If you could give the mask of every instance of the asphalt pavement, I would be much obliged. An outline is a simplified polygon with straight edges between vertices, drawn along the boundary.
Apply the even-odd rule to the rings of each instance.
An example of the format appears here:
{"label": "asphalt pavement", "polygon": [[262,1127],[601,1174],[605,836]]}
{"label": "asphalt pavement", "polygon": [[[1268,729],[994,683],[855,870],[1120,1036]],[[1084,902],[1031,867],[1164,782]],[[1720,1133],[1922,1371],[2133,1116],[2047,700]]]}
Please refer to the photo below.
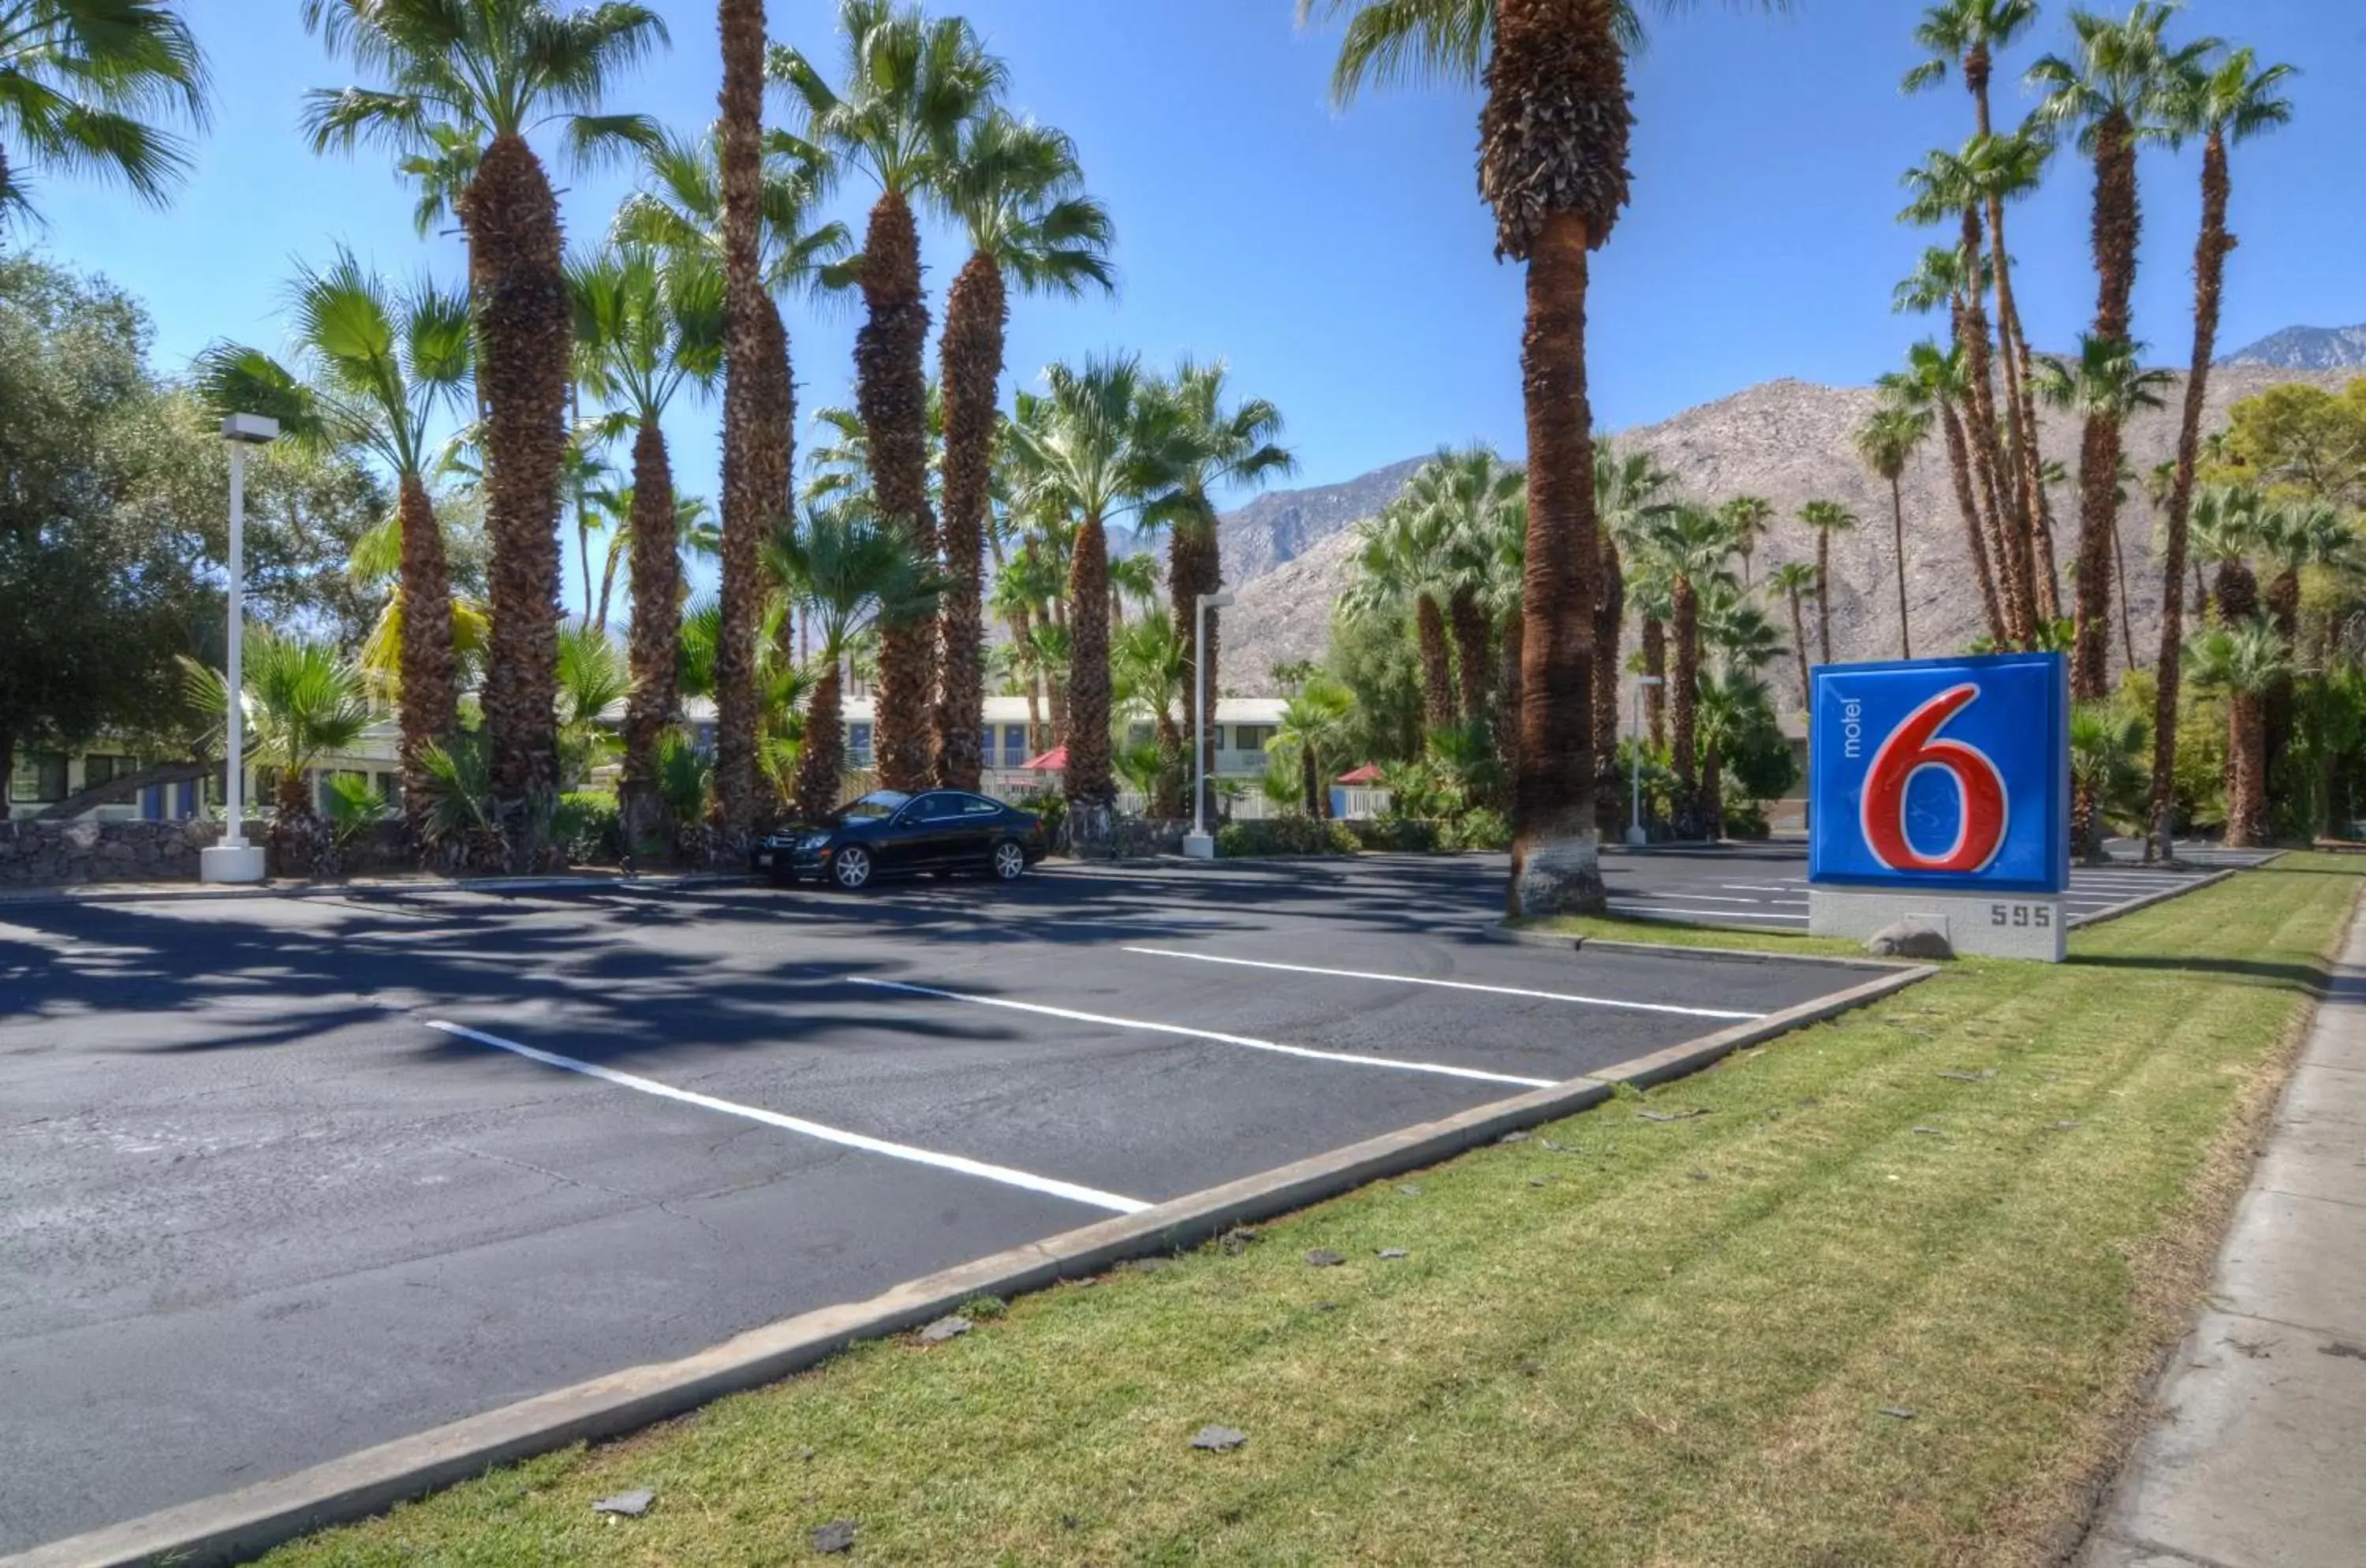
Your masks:
{"label": "asphalt pavement", "polygon": [[[928,881],[851,897],[806,889],[465,891],[7,905],[0,918],[0,1552],[231,1488],[622,1367],[683,1355],[761,1322],[875,1293],[902,1280],[1643,1055],[1857,983],[1848,968],[1626,953],[1573,954],[1482,941],[1501,903],[1501,857],[1049,872],[1017,886]],[[1635,857],[1612,863],[1614,886],[1636,884]]]}

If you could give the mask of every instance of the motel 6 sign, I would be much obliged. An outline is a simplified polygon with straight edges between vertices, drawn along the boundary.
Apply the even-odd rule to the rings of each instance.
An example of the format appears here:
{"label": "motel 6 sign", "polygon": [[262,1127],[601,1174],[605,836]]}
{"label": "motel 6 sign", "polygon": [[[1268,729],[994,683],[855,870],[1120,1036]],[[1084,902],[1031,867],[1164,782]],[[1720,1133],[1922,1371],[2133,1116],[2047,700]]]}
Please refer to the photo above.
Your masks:
{"label": "motel 6 sign", "polygon": [[[2068,689],[2064,657],[2048,653],[1829,666],[1814,671],[1810,740],[1810,883],[1818,887],[1911,895],[2056,896],[2067,889],[2069,866]],[[1994,907],[2008,921],[2024,907],[2006,901]]]}

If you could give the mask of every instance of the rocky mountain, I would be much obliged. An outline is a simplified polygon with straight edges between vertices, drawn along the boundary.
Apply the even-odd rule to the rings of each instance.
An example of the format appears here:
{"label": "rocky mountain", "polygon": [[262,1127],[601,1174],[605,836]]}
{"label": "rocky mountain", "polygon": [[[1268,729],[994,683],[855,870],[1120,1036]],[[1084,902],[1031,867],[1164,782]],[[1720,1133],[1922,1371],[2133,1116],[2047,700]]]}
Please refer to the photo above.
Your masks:
{"label": "rocky mountain", "polygon": [[[1677,478],[1679,493],[1713,503],[1742,492],[1765,496],[1786,521],[1809,499],[1838,500],[1862,521],[1832,544],[1832,655],[1841,660],[1896,657],[1901,650],[1888,489],[1867,474],[1855,457],[1850,436],[1877,402],[1874,389],[1829,387],[1788,379],[1770,382],[1611,439],[1651,450]],[[1348,527],[1379,509],[1423,459],[1414,458],[1340,486],[1266,495],[1222,523],[1226,576],[1240,600],[1225,615],[1221,682],[1228,692],[1270,694],[1273,663],[1322,656],[1330,608],[1349,577]],[[1958,651],[1983,630],[1982,610],[1944,448],[1935,437],[1910,466],[1903,488],[1909,619],[1917,655]],[[2139,660],[2150,660],[2161,590],[2153,547],[2154,517],[2140,491],[2121,514],[2122,555],[2133,582],[2127,624]],[[2345,375],[2236,365],[2211,377],[2205,422],[2222,425],[2229,406],[2270,386],[2299,379],[2338,388]],[[2139,473],[2173,457],[2181,376],[2160,409],[2139,415],[2127,428],[2128,458]],[[1815,538],[1806,527],[1785,521],[1760,546],[1752,573],[1757,579],[1786,560],[1812,559]],[[2076,478],[2079,430],[2074,419],[2045,415],[2041,445]],[[2075,548],[2078,499],[2067,485],[2054,493],[2057,559],[2066,565]],[[1785,705],[1797,704],[1796,676],[1787,660],[1768,671]],[[2125,659],[2122,637],[2113,630],[2114,668]],[[1808,637],[1818,637],[1809,606]]]}
{"label": "rocky mountain", "polygon": [[2225,357],[2219,363],[2227,366],[2259,366],[2289,370],[2366,370],[2366,323],[2344,328],[2292,327],[2275,333]]}

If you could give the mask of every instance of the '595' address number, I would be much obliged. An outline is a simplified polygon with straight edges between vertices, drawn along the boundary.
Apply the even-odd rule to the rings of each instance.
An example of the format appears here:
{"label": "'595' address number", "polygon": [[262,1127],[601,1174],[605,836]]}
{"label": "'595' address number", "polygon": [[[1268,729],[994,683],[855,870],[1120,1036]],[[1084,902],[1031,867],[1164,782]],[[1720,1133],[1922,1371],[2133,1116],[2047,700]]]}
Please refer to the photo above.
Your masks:
{"label": "'595' address number", "polygon": [[1990,916],[1991,926],[2045,930],[2052,929],[2055,911],[2050,904],[1998,903],[1991,906]]}

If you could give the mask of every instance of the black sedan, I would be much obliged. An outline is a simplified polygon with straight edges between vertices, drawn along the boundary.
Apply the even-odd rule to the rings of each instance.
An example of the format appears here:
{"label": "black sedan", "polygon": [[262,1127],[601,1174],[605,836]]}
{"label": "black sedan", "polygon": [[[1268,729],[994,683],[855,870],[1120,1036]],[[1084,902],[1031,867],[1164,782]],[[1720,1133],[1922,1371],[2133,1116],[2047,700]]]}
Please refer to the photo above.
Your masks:
{"label": "black sedan", "polygon": [[781,883],[825,878],[849,892],[864,887],[875,878],[923,872],[986,871],[1005,881],[1016,880],[1046,853],[1046,835],[1037,817],[983,795],[957,790],[937,790],[913,795],[882,789],[858,797],[820,824],[783,829],[760,840],[751,855],[751,872]]}

